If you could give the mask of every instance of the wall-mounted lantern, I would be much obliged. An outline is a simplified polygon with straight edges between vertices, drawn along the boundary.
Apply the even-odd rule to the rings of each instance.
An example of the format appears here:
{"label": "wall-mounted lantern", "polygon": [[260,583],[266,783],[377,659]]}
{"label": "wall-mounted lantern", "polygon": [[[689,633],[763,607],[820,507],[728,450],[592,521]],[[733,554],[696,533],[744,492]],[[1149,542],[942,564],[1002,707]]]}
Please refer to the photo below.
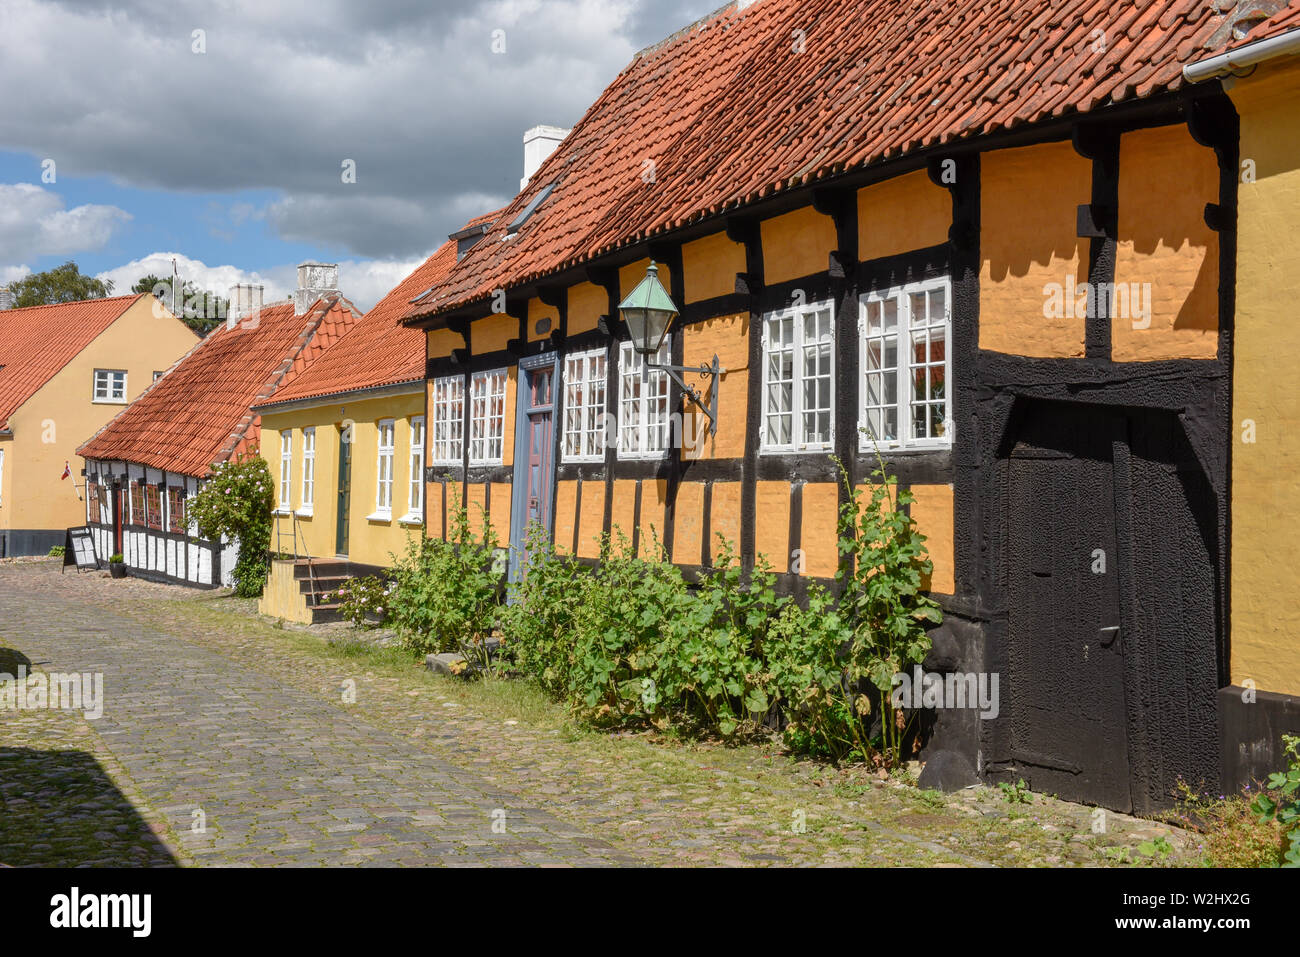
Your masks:
{"label": "wall-mounted lantern", "polygon": [[[658,268],[652,260],[645,277],[618,306],[619,312],[629,331],[634,351],[648,358],[657,354],[679,311],[658,278]],[[646,363],[646,368],[664,371],[681,387],[685,395],[709,418],[709,434],[716,434],[717,380],[724,371],[715,353],[711,365],[688,367]],[[691,372],[711,380],[709,406],[705,405],[698,389],[685,383],[678,373]]]}

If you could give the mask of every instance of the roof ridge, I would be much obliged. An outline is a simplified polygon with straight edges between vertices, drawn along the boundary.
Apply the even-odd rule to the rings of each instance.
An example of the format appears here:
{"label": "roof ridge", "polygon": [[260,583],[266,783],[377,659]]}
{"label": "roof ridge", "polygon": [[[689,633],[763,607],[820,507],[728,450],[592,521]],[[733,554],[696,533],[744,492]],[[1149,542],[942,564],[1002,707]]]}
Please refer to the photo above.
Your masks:
{"label": "roof ridge", "polygon": [[123,300],[136,300],[150,293],[133,293],[120,296],[95,297],[87,299],[56,303],[47,303],[33,306],[13,307],[0,311],[0,316],[5,316],[20,312],[27,312],[46,309],[64,308],[87,304],[99,304]]}

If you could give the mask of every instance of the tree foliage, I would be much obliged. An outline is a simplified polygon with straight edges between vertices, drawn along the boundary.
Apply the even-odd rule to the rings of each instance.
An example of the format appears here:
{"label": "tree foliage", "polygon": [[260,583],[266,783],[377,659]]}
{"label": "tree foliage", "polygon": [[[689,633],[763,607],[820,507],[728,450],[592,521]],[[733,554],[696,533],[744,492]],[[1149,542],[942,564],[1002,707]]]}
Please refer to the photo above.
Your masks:
{"label": "tree foliage", "polygon": [[[176,311],[183,322],[200,336],[204,336],[222,322],[228,314],[229,301],[214,292],[202,290],[193,281],[187,280],[182,283]],[[170,309],[172,305],[172,280],[149,274],[136,281],[131,288],[132,293],[149,293]]]}
{"label": "tree foliage", "polygon": [[274,504],[272,477],[267,463],[253,451],[217,466],[208,480],[188,504],[188,512],[204,538],[218,542],[223,537],[239,541],[238,557],[234,571],[235,592],[242,597],[255,597],[261,594],[266,579]]}
{"label": "tree foliage", "polygon": [[13,297],[13,307],[18,308],[65,303],[108,297],[113,292],[113,283],[108,280],[102,280],[83,274],[75,262],[70,261],[40,273],[34,273],[11,283],[9,287]]}

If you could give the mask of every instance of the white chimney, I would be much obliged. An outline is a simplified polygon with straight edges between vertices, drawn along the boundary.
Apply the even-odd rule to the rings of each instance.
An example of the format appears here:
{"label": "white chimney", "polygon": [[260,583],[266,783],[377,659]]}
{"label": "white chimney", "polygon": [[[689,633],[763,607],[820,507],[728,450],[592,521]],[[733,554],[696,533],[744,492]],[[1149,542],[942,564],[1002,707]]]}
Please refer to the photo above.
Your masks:
{"label": "white chimney", "polygon": [[0,310],[7,310],[12,308],[13,297],[12,293],[7,285],[0,285]]}
{"label": "white chimney", "polygon": [[260,284],[235,284],[230,287],[227,321],[232,322],[260,312],[263,305],[263,297],[264,287]]}
{"label": "white chimney", "polygon": [[520,187],[522,191],[542,164],[572,130],[551,126],[542,125],[531,128],[523,134],[524,154],[524,169]]}
{"label": "white chimney", "polygon": [[298,265],[298,288],[294,295],[295,315],[303,315],[316,300],[327,293],[338,292],[338,265],[312,262],[304,262]]}

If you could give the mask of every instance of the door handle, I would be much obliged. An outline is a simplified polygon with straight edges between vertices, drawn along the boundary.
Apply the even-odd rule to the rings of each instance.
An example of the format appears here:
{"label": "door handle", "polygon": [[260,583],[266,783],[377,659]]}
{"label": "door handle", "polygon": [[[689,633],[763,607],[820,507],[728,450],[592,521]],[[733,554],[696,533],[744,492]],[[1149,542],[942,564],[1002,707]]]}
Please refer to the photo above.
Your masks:
{"label": "door handle", "polygon": [[1111,646],[1120,633],[1120,625],[1102,627],[1099,630],[1099,636],[1101,647],[1107,647]]}

